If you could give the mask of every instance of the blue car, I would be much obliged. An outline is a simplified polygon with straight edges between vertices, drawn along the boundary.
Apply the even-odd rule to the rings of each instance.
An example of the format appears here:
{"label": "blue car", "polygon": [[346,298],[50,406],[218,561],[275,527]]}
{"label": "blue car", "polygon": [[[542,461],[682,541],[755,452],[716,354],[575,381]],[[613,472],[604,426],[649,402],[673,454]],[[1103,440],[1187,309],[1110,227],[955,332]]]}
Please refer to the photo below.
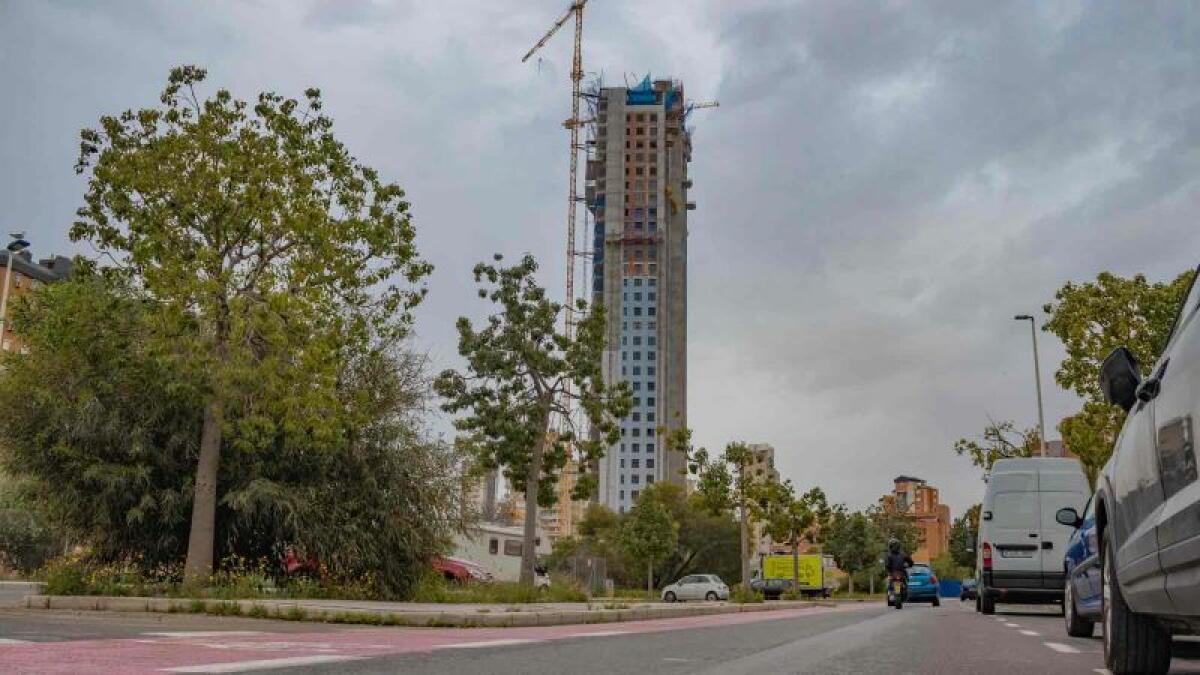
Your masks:
{"label": "blue car", "polygon": [[1065,585],[1064,589],[1063,610],[1067,632],[1072,637],[1091,637],[1094,632],[1095,623],[1102,620],[1102,574],[1095,514],[1095,496],[1089,501],[1081,517],[1072,509],[1062,509],[1055,518],[1063,524],[1076,527],[1068,542],[1064,560]]}
{"label": "blue car", "polygon": [[914,564],[908,571],[908,580],[906,598],[906,602],[931,602],[935,608],[940,605],[938,593],[938,580],[928,565],[920,564]]}

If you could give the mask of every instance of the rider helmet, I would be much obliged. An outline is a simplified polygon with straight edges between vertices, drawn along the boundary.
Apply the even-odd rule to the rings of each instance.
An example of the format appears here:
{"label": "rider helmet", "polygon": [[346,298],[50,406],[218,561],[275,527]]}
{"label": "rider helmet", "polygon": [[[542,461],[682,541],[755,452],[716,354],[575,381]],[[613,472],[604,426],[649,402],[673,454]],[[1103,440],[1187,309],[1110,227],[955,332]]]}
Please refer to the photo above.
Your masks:
{"label": "rider helmet", "polygon": [[888,542],[888,549],[894,553],[898,553],[900,549],[900,542],[895,538],[891,538]]}

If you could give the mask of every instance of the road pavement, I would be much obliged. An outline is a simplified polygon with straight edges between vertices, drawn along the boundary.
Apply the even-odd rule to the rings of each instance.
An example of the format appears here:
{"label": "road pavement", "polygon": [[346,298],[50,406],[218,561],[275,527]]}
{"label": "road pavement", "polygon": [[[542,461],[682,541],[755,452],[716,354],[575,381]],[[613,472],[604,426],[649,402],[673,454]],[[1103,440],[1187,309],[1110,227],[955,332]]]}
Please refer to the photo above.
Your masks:
{"label": "road pavement", "polygon": [[[947,601],[939,608],[914,603],[897,612],[874,602],[749,614],[713,615],[615,624],[526,628],[437,629],[361,627],[192,615],[0,610],[0,671],[7,673],[75,673],[235,672],[328,673],[604,673],[640,675],[651,673],[994,673],[1008,675],[1103,672],[1100,639],[1067,638],[1055,607],[1002,607],[994,618],[974,613],[972,604]],[[1200,642],[1177,641],[1172,673],[1200,673]]]}

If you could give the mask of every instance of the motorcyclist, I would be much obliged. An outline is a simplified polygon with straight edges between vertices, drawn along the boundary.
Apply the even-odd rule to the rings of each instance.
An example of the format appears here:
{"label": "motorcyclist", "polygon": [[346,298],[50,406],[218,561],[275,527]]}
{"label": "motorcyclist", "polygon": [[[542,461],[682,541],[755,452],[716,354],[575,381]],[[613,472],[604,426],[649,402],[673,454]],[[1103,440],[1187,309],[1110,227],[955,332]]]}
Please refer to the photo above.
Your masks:
{"label": "motorcyclist", "polygon": [[907,568],[914,564],[911,556],[902,551],[900,541],[892,537],[888,542],[888,549],[884,559],[884,567],[889,576],[898,576],[907,581]]}

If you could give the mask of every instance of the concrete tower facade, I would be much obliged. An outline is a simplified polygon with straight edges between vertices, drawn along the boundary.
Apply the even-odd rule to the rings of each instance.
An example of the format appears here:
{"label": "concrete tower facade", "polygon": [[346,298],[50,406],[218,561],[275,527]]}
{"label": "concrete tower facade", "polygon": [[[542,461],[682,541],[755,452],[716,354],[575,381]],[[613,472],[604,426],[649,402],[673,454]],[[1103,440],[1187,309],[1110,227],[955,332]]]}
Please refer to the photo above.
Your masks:
{"label": "concrete tower facade", "polygon": [[599,468],[599,501],[617,511],[629,510],[644,487],[661,480],[685,485],[685,459],[681,453],[667,452],[660,428],[668,431],[686,426],[687,344],[687,211],[694,207],[687,199],[691,142],[686,127],[686,110],[682,83],[669,80],[650,81],[648,77],[637,87],[600,88],[595,110],[595,132],[586,169],[586,201],[594,219],[592,300],[603,303],[608,311],[607,345],[602,364],[605,382],[629,381],[636,401],[632,413],[621,423],[621,438],[607,453]]}

